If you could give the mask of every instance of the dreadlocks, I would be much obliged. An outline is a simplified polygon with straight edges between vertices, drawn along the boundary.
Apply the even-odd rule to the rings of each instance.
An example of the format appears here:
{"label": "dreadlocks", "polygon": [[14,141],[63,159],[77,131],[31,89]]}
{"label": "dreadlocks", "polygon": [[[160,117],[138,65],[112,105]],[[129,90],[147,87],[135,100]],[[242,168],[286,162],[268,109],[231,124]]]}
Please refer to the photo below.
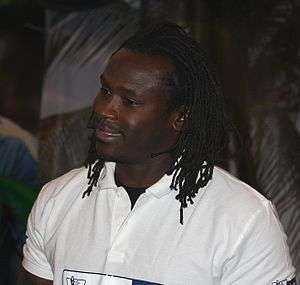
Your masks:
{"label": "dreadlocks", "polygon": [[[167,174],[174,174],[170,188],[178,191],[176,198],[180,203],[180,222],[183,223],[183,209],[187,207],[188,203],[193,204],[193,199],[201,188],[205,186],[212,177],[213,168],[225,143],[225,120],[223,96],[219,84],[208,66],[207,57],[197,42],[190,37],[184,30],[175,24],[167,23],[161,23],[149,29],[139,32],[125,42],[121,48],[142,53],[150,56],[161,55],[171,62],[173,69],[168,79],[169,108],[184,108],[184,124],[177,142],[170,151],[173,157],[173,163]],[[90,186],[84,194],[89,194],[96,183],[103,164],[96,156],[94,142],[95,138],[92,136],[89,154],[86,163],[89,169]],[[90,121],[94,120],[93,114]]]}

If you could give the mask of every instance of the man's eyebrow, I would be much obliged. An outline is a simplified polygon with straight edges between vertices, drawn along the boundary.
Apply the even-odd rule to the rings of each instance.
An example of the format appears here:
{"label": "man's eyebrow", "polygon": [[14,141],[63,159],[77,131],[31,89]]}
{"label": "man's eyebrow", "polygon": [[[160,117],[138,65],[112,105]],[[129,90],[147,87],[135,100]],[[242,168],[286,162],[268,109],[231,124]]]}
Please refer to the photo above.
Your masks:
{"label": "man's eyebrow", "polygon": [[[122,87],[120,87],[120,91],[125,95],[132,96],[136,95],[136,92],[133,90],[124,86]],[[105,78],[105,75],[103,74],[101,75],[100,76],[100,81],[102,85],[109,88],[110,86],[108,82]]]}
{"label": "man's eyebrow", "polygon": [[120,89],[122,93],[129,96],[133,96],[137,94],[136,93],[134,90],[124,87],[121,87]]}

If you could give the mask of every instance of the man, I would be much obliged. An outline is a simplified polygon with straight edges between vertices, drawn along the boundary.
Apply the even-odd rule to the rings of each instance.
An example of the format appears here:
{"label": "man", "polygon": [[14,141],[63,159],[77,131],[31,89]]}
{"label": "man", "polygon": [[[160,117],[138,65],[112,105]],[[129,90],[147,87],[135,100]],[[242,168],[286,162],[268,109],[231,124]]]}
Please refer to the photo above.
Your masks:
{"label": "man", "polygon": [[295,272],[290,260],[286,239],[271,203],[253,189],[214,165],[224,145],[226,129],[223,100],[219,87],[208,67],[207,60],[196,42],[177,26],[172,24],[160,24],[129,39],[111,58],[101,78],[101,89],[95,100],[90,123],[93,133],[87,162],[88,170],[81,168],[72,171],[46,185],[40,193],[29,218],[23,264],[34,284],[220,284],[295,284]]}

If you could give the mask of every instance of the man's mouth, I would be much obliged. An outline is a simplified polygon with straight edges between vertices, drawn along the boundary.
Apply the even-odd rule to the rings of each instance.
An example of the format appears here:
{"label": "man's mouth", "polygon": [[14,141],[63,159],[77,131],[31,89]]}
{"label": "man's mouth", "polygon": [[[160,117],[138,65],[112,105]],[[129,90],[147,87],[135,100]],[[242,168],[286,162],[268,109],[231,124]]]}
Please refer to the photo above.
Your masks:
{"label": "man's mouth", "polygon": [[111,142],[118,139],[122,136],[122,132],[120,128],[116,125],[98,115],[94,112],[93,112],[91,116],[88,124],[88,128],[90,128],[94,130],[95,131],[95,135],[98,140],[102,142]]}
{"label": "man's mouth", "polygon": [[119,132],[119,131],[104,125],[101,126],[95,129],[95,134],[98,139],[103,142],[111,142],[118,139],[122,136],[121,132]]}

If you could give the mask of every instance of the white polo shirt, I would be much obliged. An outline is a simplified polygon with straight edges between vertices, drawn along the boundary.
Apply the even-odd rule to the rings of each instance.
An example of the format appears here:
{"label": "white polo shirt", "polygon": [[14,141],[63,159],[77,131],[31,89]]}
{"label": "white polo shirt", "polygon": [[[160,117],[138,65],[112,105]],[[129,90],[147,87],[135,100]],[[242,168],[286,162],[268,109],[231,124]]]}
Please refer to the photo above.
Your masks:
{"label": "white polo shirt", "polygon": [[85,168],[76,169],[45,185],[34,205],[28,220],[27,233],[28,238],[24,247],[23,265],[25,269],[37,276],[54,281],[54,285],[63,284],[73,285],[158,284],[183,285],[215,284],[230,285],[247,285],[296,284],[291,281],[296,275],[290,259],[285,235],[271,203],[249,186],[219,168],[215,168],[212,181],[204,188],[199,190],[193,204],[184,209],[184,225],[179,224],[179,213],[180,203],[175,198],[177,192],[169,188],[172,177],[166,175],[139,197],[133,209],[127,193],[122,187],[116,187],[114,179],[115,163],[106,163],[97,187],[91,192],[90,197],[81,198],[87,187],[87,172]]}

